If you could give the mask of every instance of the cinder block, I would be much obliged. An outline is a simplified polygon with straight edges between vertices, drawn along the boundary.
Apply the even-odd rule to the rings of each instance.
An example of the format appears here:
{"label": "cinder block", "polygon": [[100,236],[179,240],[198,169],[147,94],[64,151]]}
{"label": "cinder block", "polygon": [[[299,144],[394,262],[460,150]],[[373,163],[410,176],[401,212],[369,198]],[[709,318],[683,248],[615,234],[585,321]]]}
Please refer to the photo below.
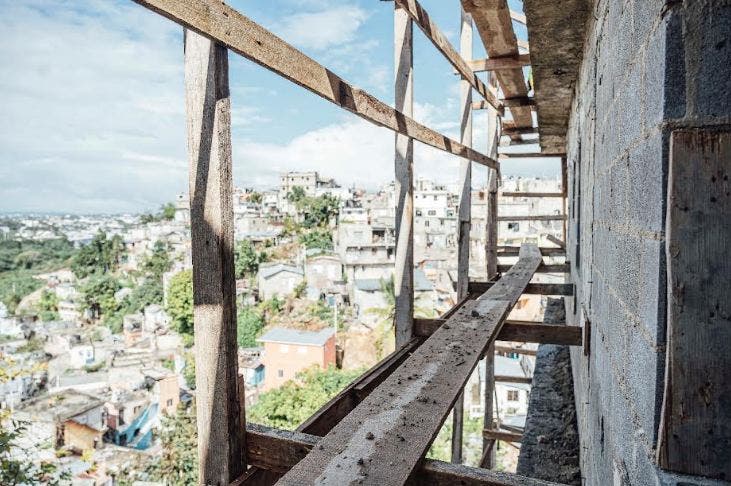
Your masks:
{"label": "cinder block", "polygon": [[[700,36],[700,46],[701,52],[694,57],[700,64],[698,76],[694,83],[696,87],[696,104],[700,117],[707,118],[723,117],[731,115],[731,73],[729,67],[729,61],[731,54],[731,5],[722,6],[709,3],[702,5],[698,4],[695,9],[700,11],[685,16],[688,24],[685,30],[687,36]],[[685,45],[689,44],[688,38]]]}

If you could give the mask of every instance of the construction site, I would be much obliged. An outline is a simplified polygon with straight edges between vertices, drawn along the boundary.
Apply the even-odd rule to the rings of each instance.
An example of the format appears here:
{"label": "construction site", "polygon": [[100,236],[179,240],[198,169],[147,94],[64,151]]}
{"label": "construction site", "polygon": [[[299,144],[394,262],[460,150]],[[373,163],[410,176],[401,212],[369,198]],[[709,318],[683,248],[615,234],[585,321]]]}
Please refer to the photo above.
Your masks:
{"label": "construction site", "polygon": [[[393,76],[395,99],[380,99],[354,85],[220,0],[133,0],[184,28],[185,99],[187,122],[195,332],[196,398],[200,485],[560,485],[713,485],[731,482],[731,187],[731,3],[727,0],[480,0],[454,0],[454,17],[462,20],[457,47],[417,0],[381,1],[378,7],[393,10]],[[395,351],[363,374],[292,432],[245,422],[246,391],[237,360],[229,57],[241,56],[360,118],[394,132],[395,224]],[[457,305],[436,319],[414,318],[414,142],[436,148],[460,160],[457,238]],[[453,69],[460,89],[460,137],[456,140],[414,120],[414,36],[424,36]],[[561,191],[501,193],[519,198],[555,198],[563,203],[563,214],[500,215],[497,202],[502,170],[515,158],[553,158],[561,165]],[[494,396],[496,352],[522,353],[516,343],[538,343],[525,428],[519,432],[495,418]],[[478,365],[486,370],[480,467],[462,464],[464,387]],[[470,278],[471,188],[473,163],[488,168],[483,279]],[[498,221],[562,221],[563,239],[552,237],[553,246],[499,244]],[[541,321],[518,320],[511,314],[522,295],[546,296],[548,303]],[[451,462],[425,458],[443,424],[452,421]],[[516,473],[495,471],[497,443],[513,444],[520,449]],[[473,132],[487,133],[488,151],[473,147]],[[472,122],[476,111],[487,114],[487,126]],[[545,273],[560,273],[562,282],[540,280]],[[472,59],[473,47],[479,44],[488,57]],[[527,29],[527,39],[518,39],[515,26]]]}

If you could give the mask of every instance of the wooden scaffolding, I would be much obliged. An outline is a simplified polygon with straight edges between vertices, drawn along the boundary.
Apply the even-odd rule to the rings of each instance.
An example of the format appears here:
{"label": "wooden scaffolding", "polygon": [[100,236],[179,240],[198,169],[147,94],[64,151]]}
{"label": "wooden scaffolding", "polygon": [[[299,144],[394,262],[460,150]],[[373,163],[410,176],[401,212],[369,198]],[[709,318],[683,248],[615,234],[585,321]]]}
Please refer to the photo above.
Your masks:
{"label": "wooden scaffolding", "polygon": [[[531,63],[527,43],[517,40],[512,22],[526,22],[521,14],[509,11],[506,0],[462,0],[460,46],[457,52],[417,0],[394,0],[395,103],[392,107],[348,82],[219,0],[133,0],[185,27],[185,73],[190,185],[196,360],[196,396],[201,484],[379,484],[547,485],[544,481],[492,471],[496,441],[520,442],[520,435],[493,422],[493,383],[512,379],[494,375],[494,351],[516,350],[495,341],[514,341],[582,345],[581,329],[506,319],[522,294],[573,295],[572,285],[530,282],[536,272],[567,272],[568,264],[545,264],[543,258],[564,255],[563,240],[554,248],[497,246],[499,221],[564,221],[564,240],[566,215],[498,216],[498,184],[500,163],[513,157],[560,156],[564,183],[560,193],[505,193],[511,197],[558,197],[566,199],[566,162],[563,154],[500,154],[501,137],[508,138],[507,145],[527,145],[526,135],[537,133],[532,114],[535,104],[527,86],[523,68]],[[396,225],[395,312],[396,351],[348,386],[293,432],[245,423],[244,384],[237,367],[235,289],[233,266],[233,218],[228,51],[239,54],[362,118],[395,132]],[[461,157],[458,238],[457,305],[438,319],[413,319],[413,140]],[[415,23],[461,76],[461,140],[453,140],[413,120],[413,28]],[[480,359],[486,359],[485,415],[483,454],[479,468],[461,465],[463,388]],[[469,282],[472,162],[488,167],[485,282]],[[453,415],[452,463],[424,459],[425,453],[451,411]],[[488,109],[489,152],[485,155],[472,148],[472,111]],[[485,46],[489,59],[472,60],[473,22]],[[499,256],[518,257],[517,264],[505,265],[498,262]],[[488,71],[486,83],[476,73]]]}

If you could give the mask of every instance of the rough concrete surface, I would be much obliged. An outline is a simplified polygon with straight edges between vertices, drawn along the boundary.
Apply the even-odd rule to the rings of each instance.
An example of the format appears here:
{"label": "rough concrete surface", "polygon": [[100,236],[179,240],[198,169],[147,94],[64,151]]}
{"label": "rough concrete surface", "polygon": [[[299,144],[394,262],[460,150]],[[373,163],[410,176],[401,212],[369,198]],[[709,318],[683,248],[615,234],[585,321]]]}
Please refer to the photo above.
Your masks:
{"label": "rough concrete surface", "polygon": [[[527,417],[517,469],[518,474],[559,483],[575,485],[581,485],[581,475],[579,461],[579,440],[569,350],[569,346],[541,344],[538,348]],[[554,324],[565,322],[565,315],[563,299],[549,299],[543,323]]]}

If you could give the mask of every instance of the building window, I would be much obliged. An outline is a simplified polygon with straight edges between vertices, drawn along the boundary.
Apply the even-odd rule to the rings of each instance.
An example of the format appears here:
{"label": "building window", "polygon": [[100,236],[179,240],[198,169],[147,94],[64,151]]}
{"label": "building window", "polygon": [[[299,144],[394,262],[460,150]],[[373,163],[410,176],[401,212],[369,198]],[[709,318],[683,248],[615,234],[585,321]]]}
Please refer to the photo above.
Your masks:
{"label": "building window", "polygon": [[510,401],[515,402],[519,400],[519,391],[517,390],[508,390],[507,393],[507,400]]}
{"label": "building window", "polygon": [[515,222],[511,223],[508,223],[508,229],[517,232],[519,231],[519,223]]}
{"label": "building window", "polygon": [[429,216],[436,216],[436,210],[429,210],[428,213]]}
{"label": "building window", "polygon": [[417,217],[421,217],[422,215],[422,211],[418,209],[415,212]]}
{"label": "building window", "polygon": [[425,228],[426,227],[429,227],[430,225],[430,223],[427,219],[424,223]]}
{"label": "building window", "polygon": [[168,407],[172,406],[173,404],[173,399],[168,399],[167,402],[166,401]]}
{"label": "building window", "polygon": [[279,378],[283,378],[284,374],[284,370],[280,369],[277,372],[277,374]]}

